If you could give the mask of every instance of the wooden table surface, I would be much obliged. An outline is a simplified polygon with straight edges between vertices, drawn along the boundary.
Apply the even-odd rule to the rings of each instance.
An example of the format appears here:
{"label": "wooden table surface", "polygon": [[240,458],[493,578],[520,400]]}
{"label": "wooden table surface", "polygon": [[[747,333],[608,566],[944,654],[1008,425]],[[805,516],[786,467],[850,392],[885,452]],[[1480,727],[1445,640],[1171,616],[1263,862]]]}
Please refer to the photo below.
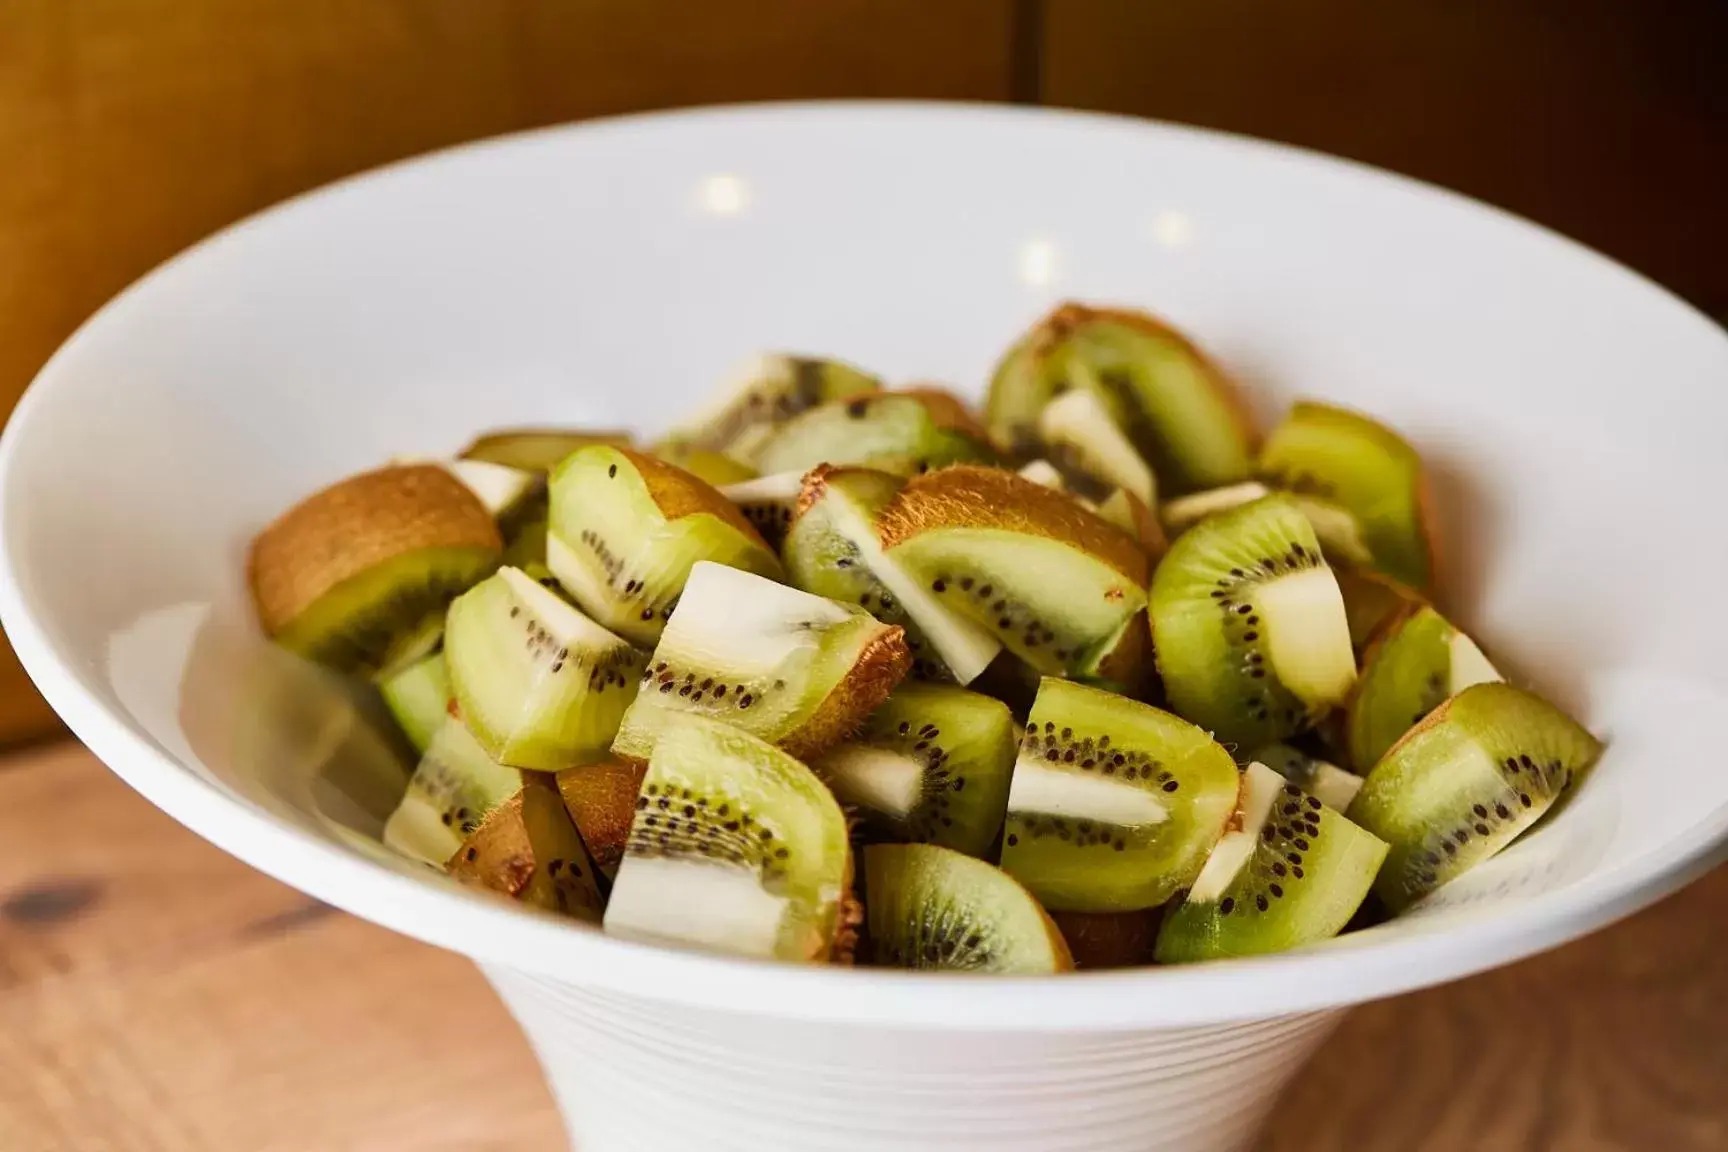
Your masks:
{"label": "wooden table surface", "polygon": [[[0,1147],[9,1152],[487,1149],[539,1152],[564,1148],[558,1122],[527,1047],[476,971],[462,960],[329,909],[239,864],[162,816],[75,745],[34,751],[0,763]],[[1675,897],[1591,939],[1481,978],[1363,1008],[1350,1016],[1280,1105],[1285,1117],[1263,1151],[1531,1152],[1678,1151],[1728,1148],[1728,927],[1728,869],[1720,869]]]}

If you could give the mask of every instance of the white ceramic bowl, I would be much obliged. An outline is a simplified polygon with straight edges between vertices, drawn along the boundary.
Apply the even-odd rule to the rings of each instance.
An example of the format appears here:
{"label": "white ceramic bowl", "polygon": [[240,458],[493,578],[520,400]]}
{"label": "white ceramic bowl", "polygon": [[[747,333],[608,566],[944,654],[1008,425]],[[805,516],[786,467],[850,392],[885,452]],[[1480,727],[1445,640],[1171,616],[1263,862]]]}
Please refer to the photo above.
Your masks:
{"label": "white ceramic bowl", "polygon": [[[1711,591],[1728,567],[1716,498],[1728,488],[1728,338],[1664,291],[1561,238],[1472,202],[1372,170],[1240,139],[1114,118],[981,107],[844,104],[711,110],[597,123],[467,147],[351,180],[233,227],[159,269],[104,308],[42,370],[0,445],[0,616],[26,666],[77,735],[140,792],[190,828],[259,869],[358,915],[477,959],[529,1034],[582,1152],[732,1149],[1216,1150],[1240,1146],[1342,1007],[1500,965],[1587,932],[1672,890],[1720,859],[1728,832],[1728,776],[1717,762],[1728,631]],[[450,451],[484,425],[564,421],[661,429],[753,350],[779,348],[841,354],[898,380],[939,378],[975,390],[1009,339],[1060,297],[1146,305],[1183,325],[1253,386],[1264,418],[1299,392],[1353,404],[1389,420],[1418,442],[1437,470],[1448,605],[1503,666],[1572,707],[1611,744],[1598,771],[1563,813],[1405,919],[1293,955],[1032,981],[782,966],[644,947],[478,897],[382,853],[368,836],[402,777],[337,687],[257,640],[240,589],[242,547],[253,531],[302,494],[397,453]]]}

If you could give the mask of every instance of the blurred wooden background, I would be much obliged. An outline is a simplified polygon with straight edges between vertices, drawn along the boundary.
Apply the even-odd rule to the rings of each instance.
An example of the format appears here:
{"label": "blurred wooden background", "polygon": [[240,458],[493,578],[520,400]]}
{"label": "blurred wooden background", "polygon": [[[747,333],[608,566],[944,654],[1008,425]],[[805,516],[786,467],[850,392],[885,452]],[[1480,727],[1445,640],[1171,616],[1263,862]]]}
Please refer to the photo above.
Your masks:
{"label": "blurred wooden background", "polygon": [[[906,96],[1043,102],[1175,119],[1305,144],[1431,179],[1536,218],[1629,263],[1719,316],[1728,306],[1728,6],[1711,0],[1118,0],[753,0],[0,0],[0,412],[8,408],[48,354],[92,310],[151,266],[231,220],[338,177],[426,150],[515,129],[630,110],[709,102],[795,97]],[[53,720],[0,644],[0,744],[52,734]]]}

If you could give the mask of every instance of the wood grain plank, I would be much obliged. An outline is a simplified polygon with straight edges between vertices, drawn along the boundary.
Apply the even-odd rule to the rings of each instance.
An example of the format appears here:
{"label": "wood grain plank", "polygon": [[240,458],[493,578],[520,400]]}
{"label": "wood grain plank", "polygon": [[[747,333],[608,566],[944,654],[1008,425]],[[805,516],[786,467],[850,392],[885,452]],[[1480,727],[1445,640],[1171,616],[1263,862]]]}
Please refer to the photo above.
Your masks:
{"label": "wood grain plank", "polygon": [[[69,745],[26,754],[0,777],[0,1141],[9,1152],[89,1149],[95,1152],[288,1152],[292,1150],[487,1149],[551,1152],[564,1147],[557,1119],[522,1037],[469,963],[321,906],[225,856],[150,807],[81,749]],[[1728,1050],[1717,1033],[1728,1012],[1728,965],[1721,960],[1720,926],[1728,916],[1728,869],[1721,869],[1669,900],[1588,940],[1485,976],[1356,1010],[1286,1094],[1260,1152],[1647,1152],[1704,1152],[1728,1146]]]}

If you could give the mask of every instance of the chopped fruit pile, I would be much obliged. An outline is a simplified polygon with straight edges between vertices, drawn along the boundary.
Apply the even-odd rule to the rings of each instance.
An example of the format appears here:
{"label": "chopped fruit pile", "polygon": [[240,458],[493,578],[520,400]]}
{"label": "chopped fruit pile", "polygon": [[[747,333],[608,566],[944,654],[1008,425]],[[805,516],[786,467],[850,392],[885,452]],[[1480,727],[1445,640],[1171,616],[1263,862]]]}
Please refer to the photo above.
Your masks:
{"label": "chopped fruit pile", "polygon": [[247,573],[260,625],[283,648],[377,686],[414,770],[383,834],[387,845],[480,891],[642,940],[787,961],[1029,974],[1196,961],[1305,948],[1418,905],[1531,829],[1596,763],[1601,741],[1535,692],[1511,685],[1443,608],[1422,459],[1403,437],[1364,414],[1304,400],[1260,443],[1235,385],[1191,340],[1150,315],[1066,303],[1019,339],[996,368],[982,413],[925,383],[896,388],[842,361],[772,354],[747,365],[704,414],[650,446],[617,431],[530,427],[484,433],[453,459],[406,459],[339,482],[292,507],[252,541]]}

